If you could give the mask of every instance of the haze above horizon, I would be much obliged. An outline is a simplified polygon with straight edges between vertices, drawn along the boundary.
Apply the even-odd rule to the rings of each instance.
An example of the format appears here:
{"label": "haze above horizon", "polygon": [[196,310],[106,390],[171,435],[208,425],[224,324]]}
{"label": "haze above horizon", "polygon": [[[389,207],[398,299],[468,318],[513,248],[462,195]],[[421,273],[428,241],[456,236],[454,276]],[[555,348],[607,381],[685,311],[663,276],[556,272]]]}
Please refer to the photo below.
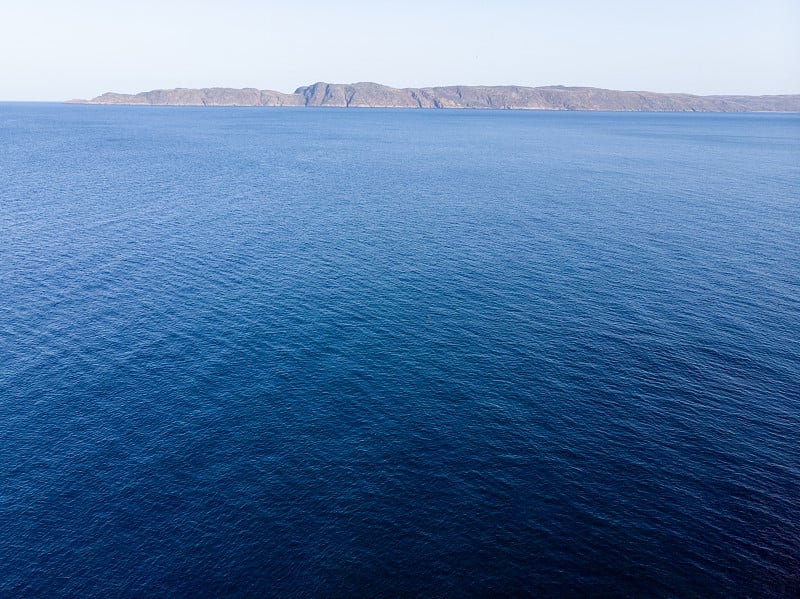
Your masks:
{"label": "haze above horizon", "polygon": [[49,0],[34,0],[5,8],[0,27],[0,100],[61,100],[92,97],[107,91],[132,93],[159,88],[190,87],[252,87],[287,92],[316,81],[341,82],[374,81],[395,87],[450,85],[579,85],[616,89],[705,94],[800,94],[800,5],[788,0],[691,2],[684,0],[657,6],[625,0],[604,3],[570,0],[558,4],[506,1],[489,8],[473,1],[425,3],[414,0],[389,6],[358,0],[346,0],[336,5],[310,0],[301,7],[287,3],[232,0],[224,4],[207,0],[160,2],[145,0],[114,5],[96,0],[78,0],[70,4]]}

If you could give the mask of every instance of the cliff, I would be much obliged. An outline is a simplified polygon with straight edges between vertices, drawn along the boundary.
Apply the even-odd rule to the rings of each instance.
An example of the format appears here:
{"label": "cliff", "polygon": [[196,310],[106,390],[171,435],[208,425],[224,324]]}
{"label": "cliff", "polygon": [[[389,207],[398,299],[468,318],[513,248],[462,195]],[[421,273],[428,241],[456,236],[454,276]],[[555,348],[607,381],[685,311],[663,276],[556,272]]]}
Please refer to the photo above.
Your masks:
{"label": "cliff", "polygon": [[72,103],[201,106],[294,106],[444,108],[621,111],[713,112],[775,111],[786,112],[800,112],[800,95],[750,96],[700,96],[687,94],[622,91],[585,87],[457,86],[398,89],[374,83],[334,84],[319,82],[309,86],[300,87],[291,94],[268,90],[219,88],[157,90],[135,94],[106,93],[91,100],[73,100]]}

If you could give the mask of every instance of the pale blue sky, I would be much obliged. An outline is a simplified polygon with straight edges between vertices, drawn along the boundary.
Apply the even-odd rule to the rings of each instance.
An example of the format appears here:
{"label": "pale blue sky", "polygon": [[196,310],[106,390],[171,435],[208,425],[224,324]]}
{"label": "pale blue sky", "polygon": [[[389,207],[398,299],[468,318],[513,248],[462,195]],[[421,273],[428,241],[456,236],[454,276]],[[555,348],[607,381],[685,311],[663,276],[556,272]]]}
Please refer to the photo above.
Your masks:
{"label": "pale blue sky", "polygon": [[333,82],[375,81],[398,87],[455,84],[585,85],[623,89],[701,93],[800,93],[800,0],[675,0],[671,2],[562,0],[558,2],[396,0],[390,3],[357,0],[288,2],[245,0],[138,0],[130,3],[111,0],[0,0],[0,100],[57,100],[92,97],[106,91],[135,92],[164,87],[254,87],[287,91],[318,80]]}

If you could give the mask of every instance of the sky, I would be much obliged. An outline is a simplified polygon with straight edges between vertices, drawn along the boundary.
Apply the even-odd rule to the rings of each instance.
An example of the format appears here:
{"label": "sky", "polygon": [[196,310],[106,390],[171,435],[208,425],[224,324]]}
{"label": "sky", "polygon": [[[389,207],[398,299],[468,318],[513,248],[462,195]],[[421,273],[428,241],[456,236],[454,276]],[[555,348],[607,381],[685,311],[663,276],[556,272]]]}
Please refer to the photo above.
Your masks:
{"label": "sky", "polygon": [[253,87],[287,92],[317,81],[344,83],[373,81],[397,87],[445,85],[582,85],[616,89],[705,94],[761,94],[800,93],[800,0],[677,0],[658,2],[623,0],[497,1],[340,0],[336,2],[247,0],[144,0],[117,2],[109,0],[0,0],[0,100],[61,100],[93,97],[107,91],[128,93],[174,87]]}

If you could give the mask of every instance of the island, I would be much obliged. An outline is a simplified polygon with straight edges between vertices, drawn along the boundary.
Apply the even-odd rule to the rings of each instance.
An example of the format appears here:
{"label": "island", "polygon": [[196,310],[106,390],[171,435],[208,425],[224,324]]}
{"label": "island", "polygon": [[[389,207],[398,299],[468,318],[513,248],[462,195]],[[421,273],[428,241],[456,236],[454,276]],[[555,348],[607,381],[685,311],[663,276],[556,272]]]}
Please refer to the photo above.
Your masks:
{"label": "island", "polygon": [[252,88],[236,89],[230,88],[162,89],[134,94],[105,93],[91,100],[70,100],[68,103],[171,106],[265,106],[391,108],[561,110],[592,111],[695,112],[800,112],[800,94],[752,96],[740,95],[715,95],[703,96],[680,93],[660,93],[641,91],[623,91],[589,87],[546,86],[542,87],[506,86],[455,86],[412,88],[395,88],[371,82],[340,84],[319,82],[297,88],[293,94]]}

